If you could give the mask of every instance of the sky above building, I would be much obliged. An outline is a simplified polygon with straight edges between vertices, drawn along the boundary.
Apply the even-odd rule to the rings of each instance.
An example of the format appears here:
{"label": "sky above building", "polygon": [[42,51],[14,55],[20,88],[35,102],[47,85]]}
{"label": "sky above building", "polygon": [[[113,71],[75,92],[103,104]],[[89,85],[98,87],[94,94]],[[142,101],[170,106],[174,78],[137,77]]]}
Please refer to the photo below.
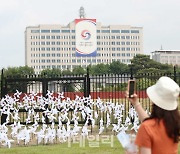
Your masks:
{"label": "sky above building", "polygon": [[81,6],[83,6],[86,14],[86,18],[94,18],[103,25],[125,25],[138,26],[143,27],[144,51],[145,54],[149,54],[155,50],[159,50],[161,47],[165,50],[180,50],[180,0],[0,0],[0,68],[5,68],[15,66],[25,66],[25,38],[24,34],[26,26],[36,26],[40,24],[55,24],[66,25],[70,22],[79,17],[79,10]]}

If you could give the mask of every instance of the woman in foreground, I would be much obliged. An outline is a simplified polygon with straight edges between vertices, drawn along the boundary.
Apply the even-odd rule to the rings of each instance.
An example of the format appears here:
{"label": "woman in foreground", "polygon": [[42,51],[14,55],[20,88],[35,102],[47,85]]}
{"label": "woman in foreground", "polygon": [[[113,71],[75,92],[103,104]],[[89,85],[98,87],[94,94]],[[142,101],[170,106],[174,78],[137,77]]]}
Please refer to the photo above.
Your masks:
{"label": "woman in foreground", "polygon": [[[179,96],[180,91],[180,87],[170,78],[164,76],[159,79],[156,84],[148,88],[147,89],[147,94],[150,99],[152,102],[152,111],[150,116],[147,115],[147,114],[138,101],[137,95],[135,94],[130,98],[128,98],[138,114],[140,121],[142,121],[135,140],[135,144],[138,146],[138,150],[140,154],[177,154],[178,152],[178,144],[180,137],[180,114],[178,110],[178,102],[177,100]],[[127,154],[130,154],[130,152],[126,151]]]}

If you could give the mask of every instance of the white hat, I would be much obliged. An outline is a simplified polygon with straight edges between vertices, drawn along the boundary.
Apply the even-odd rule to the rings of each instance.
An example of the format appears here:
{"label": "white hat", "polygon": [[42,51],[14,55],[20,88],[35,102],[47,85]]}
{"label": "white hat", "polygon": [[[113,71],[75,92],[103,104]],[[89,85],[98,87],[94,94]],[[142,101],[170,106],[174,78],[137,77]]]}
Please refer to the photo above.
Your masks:
{"label": "white hat", "polygon": [[180,88],[177,83],[170,78],[165,76],[162,76],[156,83],[156,84],[146,89],[147,94],[151,101],[159,107],[165,110],[175,110],[177,108],[178,104],[177,100],[179,96],[180,90]]}

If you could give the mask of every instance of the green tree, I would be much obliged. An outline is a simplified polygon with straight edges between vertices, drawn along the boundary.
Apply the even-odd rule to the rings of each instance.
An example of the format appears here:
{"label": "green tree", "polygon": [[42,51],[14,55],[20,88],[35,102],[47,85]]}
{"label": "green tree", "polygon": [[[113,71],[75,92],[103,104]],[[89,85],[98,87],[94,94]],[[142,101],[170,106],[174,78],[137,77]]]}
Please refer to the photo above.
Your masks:
{"label": "green tree", "polygon": [[43,69],[45,70],[41,71],[41,75],[44,76],[49,77],[60,76],[62,73],[60,69],[54,68],[52,69]]}
{"label": "green tree", "polygon": [[27,90],[27,82],[23,80],[24,81],[19,81],[15,80],[18,79],[22,77],[23,79],[25,76],[34,75],[34,69],[30,67],[26,66],[21,66],[19,67],[9,67],[6,69],[4,69],[4,78],[9,78],[14,79],[14,81],[12,80],[10,84],[8,84],[6,88],[8,93],[13,93],[17,91],[15,90],[18,90],[22,92],[26,92]]}
{"label": "green tree", "polygon": [[150,60],[150,56],[148,55],[137,54],[131,61],[131,65],[130,63],[129,67],[132,68],[133,72],[136,73],[149,73],[148,71],[150,71],[150,73],[167,73],[171,73],[173,69],[172,65],[164,64],[162,64],[151,59]]}
{"label": "green tree", "polygon": [[118,61],[113,61],[110,65],[109,67],[110,71],[110,73],[115,74],[120,74],[129,72],[129,68],[128,65],[125,64]]}
{"label": "green tree", "polygon": [[109,73],[110,71],[109,70],[109,66],[110,65],[106,64],[100,63],[102,64],[92,65],[90,68],[90,74],[96,75],[100,75]]}
{"label": "green tree", "polygon": [[18,77],[28,75],[34,75],[34,69],[31,67],[25,66],[21,66],[19,67],[9,67],[6,69],[4,69],[4,76],[7,76],[5,77],[10,76],[14,76]]}
{"label": "green tree", "polygon": [[63,70],[62,73],[62,75],[73,75],[73,74],[68,68],[67,70]]}
{"label": "green tree", "polygon": [[77,75],[81,75],[86,74],[86,72],[83,67],[79,66],[77,67],[75,67],[72,72],[73,74]]}

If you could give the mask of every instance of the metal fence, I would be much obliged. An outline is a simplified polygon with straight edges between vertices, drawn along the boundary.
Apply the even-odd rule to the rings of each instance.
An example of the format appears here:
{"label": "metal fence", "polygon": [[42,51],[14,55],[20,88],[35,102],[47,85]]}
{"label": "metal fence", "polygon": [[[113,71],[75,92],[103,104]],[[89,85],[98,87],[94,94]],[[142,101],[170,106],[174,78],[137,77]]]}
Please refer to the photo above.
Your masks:
{"label": "metal fence", "polygon": [[[8,95],[12,96],[17,90],[22,92],[22,96],[25,94],[29,94],[33,92],[38,94],[40,96],[47,97],[47,91],[52,91],[55,97],[56,97],[58,93],[64,93],[65,98],[69,97],[73,101],[77,95],[81,97],[87,97],[90,95],[92,100],[95,101],[99,98],[105,103],[109,102],[117,104],[123,104],[125,107],[124,113],[125,118],[131,105],[130,104],[124,95],[126,90],[128,80],[131,78],[136,80],[136,92],[138,95],[140,102],[142,102],[143,107],[150,111],[150,101],[146,94],[146,88],[152,85],[162,76],[166,76],[170,77],[174,80],[180,85],[180,74],[176,73],[176,69],[174,67],[174,73],[170,74],[157,74],[159,73],[153,74],[148,73],[140,74],[133,74],[131,70],[131,74],[112,74],[94,75],[90,75],[87,69],[87,74],[83,75],[65,76],[56,76],[50,77],[34,75],[34,76],[4,76],[3,69],[1,75],[1,98],[8,94]],[[96,110],[100,117],[99,119],[103,118],[104,123],[106,123],[106,112],[99,112],[96,105],[94,105],[92,110]],[[27,117],[28,110],[22,109],[18,112],[23,116],[21,117]],[[5,122],[7,116],[3,114],[1,117],[1,123]],[[78,123],[84,123],[84,119],[80,118]],[[40,114],[41,114],[42,110],[34,110]],[[72,111],[69,111],[68,116],[72,116]],[[10,119],[9,124],[13,123],[13,119]],[[22,119],[21,123],[25,123],[24,118]],[[46,122],[49,122],[46,116]],[[112,119],[113,122],[116,123],[116,121]],[[48,109],[48,103],[46,107]],[[111,113],[112,115],[115,113]]]}

